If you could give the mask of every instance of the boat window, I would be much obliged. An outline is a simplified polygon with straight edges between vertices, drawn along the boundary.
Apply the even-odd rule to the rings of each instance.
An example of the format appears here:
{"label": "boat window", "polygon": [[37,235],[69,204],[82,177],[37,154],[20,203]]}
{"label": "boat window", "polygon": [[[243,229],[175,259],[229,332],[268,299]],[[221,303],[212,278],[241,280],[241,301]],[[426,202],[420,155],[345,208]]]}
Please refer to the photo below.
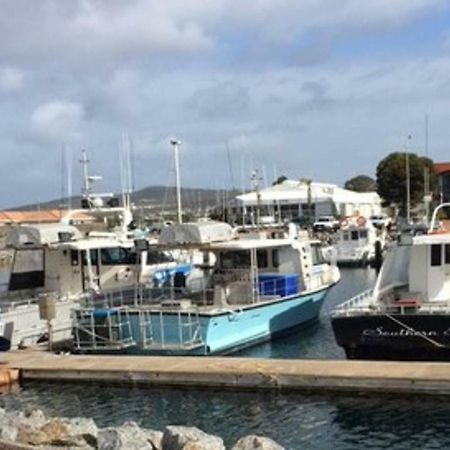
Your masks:
{"label": "boat window", "polygon": [[450,244],[445,244],[445,254],[444,256],[445,264],[450,264]]}
{"label": "boat window", "polygon": [[272,264],[275,268],[279,267],[280,263],[279,262],[279,254],[278,249],[273,249],[272,252]]}
{"label": "boat window", "polygon": [[318,245],[311,245],[311,250],[312,264],[314,265],[318,265],[323,264],[327,261],[325,261],[321,247]]}
{"label": "boat window", "polygon": [[225,269],[241,268],[243,267],[248,268],[250,265],[250,252],[246,251],[231,251],[229,252],[222,252],[220,255],[220,268]]}
{"label": "boat window", "polygon": [[128,249],[120,247],[111,248],[101,249],[101,261],[102,265],[121,265],[136,264],[136,253],[132,252],[131,249]]}
{"label": "boat window", "polygon": [[174,260],[171,256],[164,252],[159,250],[153,249],[152,249],[148,251],[147,256],[147,263],[148,265],[169,262],[175,261]]}
{"label": "boat window", "polygon": [[431,266],[440,266],[442,262],[441,252],[442,246],[439,244],[435,244],[431,245]]}
{"label": "boat window", "polygon": [[343,240],[345,241],[349,240],[349,235],[348,231],[345,231],[343,234]]}
{"label": "boat window", "polygon": [[[90,256],[91,264],[93,265],[97,265],[98,259],[98,253],[97,249],[91,249],[90,252]],[[87,265],[86,256],[86,251],[83,251],[82,254],[82,262],[85,267]]]}
{"label": "boat window", "polygon": [[267,251],[263,249],[259,249],[258,251],[257,249],[257,267],[260,268],[267,268],[268,266],[268,256]]}
{"label": "boat window", "polygon": [[71,265],[74,266],[78,266],[79,264],[79,254],[78,250],[71,250]]}
{"label": "boat window", "polygon": [[363,239],[367,239],[368,234],[367,230],[360,230],[360,238]]}
{"label": "boat window", "polygon": [[358,240],[359,236],[359,234],[357,230],[353,230],[355,231],[351,231],[351,240]]}
{"label": "boat window", "polygon": [[45,268],[44,251],[40,249],[36,250],[32,249],[33,250],[17,250],[15,254],[14,263],[10,276],[9,285],[9,290],[14,291],[14,290],[27,289],[39,287],[43,287],[45,284],[45,274],[44,272]]}

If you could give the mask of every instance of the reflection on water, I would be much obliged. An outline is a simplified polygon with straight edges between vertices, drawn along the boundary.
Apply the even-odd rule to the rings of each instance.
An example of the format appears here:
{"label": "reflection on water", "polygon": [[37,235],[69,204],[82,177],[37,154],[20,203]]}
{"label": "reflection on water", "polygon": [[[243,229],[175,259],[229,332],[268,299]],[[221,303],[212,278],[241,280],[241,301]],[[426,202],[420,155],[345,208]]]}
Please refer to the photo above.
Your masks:
{"label": "reflection on water", "polygon": [[[349,450],[366,448],[398,450],[450,448],[450,434],[448,430],[448,418],[450,414],[450,404],[445,398],[377,396],[357,393],[343,395],[267,392],[234,392],[230,391],[124,387],[116,386],[43,383],[28,383],[21,388],[0,397],[0,406],[20,409],[40,407],[48,415],[92,417],[100,426],[118,425],[128,420],[134,420],[142,426],[161,429],[170,424],[196,426],[207,432],[223,436],[228,447],[243,435],[254,433],[271,437],[288,449]],[[374,284],[376,274],[370,269],[342,269],[342,280],[330,293],[324,305],[319,324],[315,327],[257,347],[240,352],[239,356],[289,358],[342,358],[344,353],[335,345],[329,319],[331,308]]]}

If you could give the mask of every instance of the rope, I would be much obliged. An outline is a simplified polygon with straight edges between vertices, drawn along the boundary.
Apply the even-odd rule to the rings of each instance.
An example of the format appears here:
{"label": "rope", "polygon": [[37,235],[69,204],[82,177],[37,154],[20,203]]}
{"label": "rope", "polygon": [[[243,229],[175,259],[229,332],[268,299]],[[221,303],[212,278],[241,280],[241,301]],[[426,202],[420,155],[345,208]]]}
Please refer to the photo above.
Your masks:
{"label": "rope", "polygon": [[417,336],[422,338],[426,340],[432,344],[440,348],[450,348],[449,346],[442,344],[427,336],[421,332],[417,331],[413,328],[407,325],[398,319],[397,319],[389,314],[385,313],[385,316],[402,327],[412,332]]}

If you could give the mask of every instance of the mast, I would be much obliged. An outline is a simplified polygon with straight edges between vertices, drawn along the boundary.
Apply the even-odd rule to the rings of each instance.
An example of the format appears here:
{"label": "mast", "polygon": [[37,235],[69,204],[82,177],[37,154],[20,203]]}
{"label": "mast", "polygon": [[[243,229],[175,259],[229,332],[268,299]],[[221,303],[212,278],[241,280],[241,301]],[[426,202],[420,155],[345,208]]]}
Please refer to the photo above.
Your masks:
{"label": "mast", "polygon": [[407,222],[409,225],[411,220],[410,201],[410,176],[409,155],[410,147],[411,135],[408,135],[408,142],[406,146],[406,156],[405,160],[406,168],[406,206]]}
{"label": "mast", "polygon": [[174,149],[175,176],[176,180],[176,185],[177,207],[177,213],[178,223],[181,224],[182,222],[182,218],[181,195],[180,185],[179,162],[179,156],[178,149],[181,144],[181,141],[173,139],[170,142]]}

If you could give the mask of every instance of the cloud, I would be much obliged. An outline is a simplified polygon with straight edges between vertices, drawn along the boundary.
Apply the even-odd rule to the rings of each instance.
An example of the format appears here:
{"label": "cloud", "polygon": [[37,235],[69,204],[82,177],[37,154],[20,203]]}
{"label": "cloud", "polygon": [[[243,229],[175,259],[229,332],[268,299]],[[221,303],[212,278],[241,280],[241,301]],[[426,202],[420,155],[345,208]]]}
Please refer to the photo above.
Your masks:
{"label": "cloud", "polygon": [[14,91],[19,89],[23,86],[25,77],[25,73],[17,68],[9,67],[0,68],[0,91]]}
{"label": "cloud", "polygon": [[208,58],[220,51],[223,41],[230,52],[248,52],[254,56],[259,50],[261,60],[277,55],[267,50],[278,48],[282,53],[286,51],[286,46],[293,46],[308,60],[315,60],[314,51],[326,54],[333,40],[343,33],[352,33],[366,34],[399,27],[424,15],[435,14],[446,6],[445,0],[343,0],[339,2],[332,0],[254,0],[250,2],[237,2],[233,0],[216,0],[212,2],[201,0],[130,0],[126,2],[115,0],[75,0],[67,3],[54,0],[42,0],[36,3],[25,0],[8,0],[2,3],[0,54],[13,60],[43,62],[63,61],[73,64],[92,64],[99,61],[112,61],[116,58],[151,60],[157,58],[167,61],[171,55],[202,56]]}
{"label": "cloud", "polygon": [[201,118],[212,119],[218,119],[231,117],[235,118],[242,115],[248,108],[250,102],[249,89],[232,82],[219,82],[208,87],[195,91],[187,103],[187,107],[195,111]]}
{"label": "cloud", "polygon": [[79,138],[81,123],[83,119],[83,106],[77,103],[64,101],[52,101],[38,106],[33,112],[31,116],[31,129],[35,136],[45,141],[53,143],[60,143]]}

